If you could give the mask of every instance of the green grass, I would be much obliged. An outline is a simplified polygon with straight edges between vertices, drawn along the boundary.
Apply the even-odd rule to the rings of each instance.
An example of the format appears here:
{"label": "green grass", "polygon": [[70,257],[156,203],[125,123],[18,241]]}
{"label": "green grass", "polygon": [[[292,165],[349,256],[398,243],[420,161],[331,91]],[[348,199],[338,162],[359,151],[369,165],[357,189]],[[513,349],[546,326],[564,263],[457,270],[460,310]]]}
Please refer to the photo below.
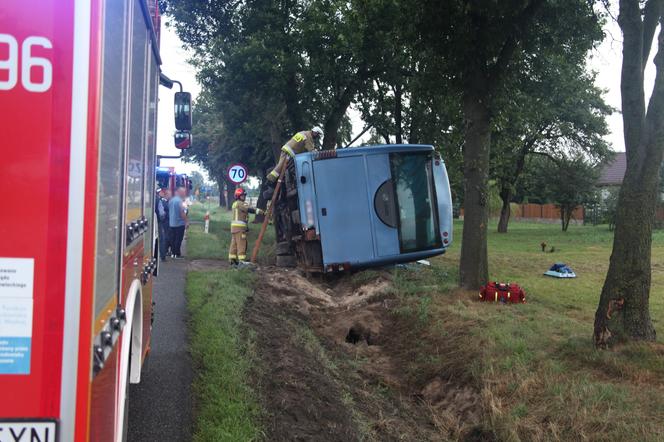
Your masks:
{"label": "green grass", "polygon": [[261,432],[258,425],[260,412],[255,393],[248,385],[249,372],[256,358],[253,343],[243,332],[241,314],[244,302],[251,292],[250,288],[254,275],[248,271],[231,271],[191,272],[187,275],[186,293],[191,316],[190,327],[191,352],[196,372],[194,384],[196,411],[194,441],[246,441],[259,439]]}
{"label": "green grass", "polygon": [[[495,234],[495,224],[490,225],[489,244],[490,280],[518,282],[527,292],[527,304],[506,306],[476,302],[476,294],[456,290],[462,223],[455,223],[455,244],[447,255],[432,260],[432,267],[415,272],[400,270],[395,275],[395,286],[404,301],[399,313],[411,319],[414,326],[423,325],[418,333],[435,342],[445,342],[445,352],[431,356],[431,347],[422,341],[410,368],[414,377],[427,368],[462,378],[467,377],[481,389],[490,413],[491,426],[502,440],[580,440],[632,440],[653,441],[664,440],[664,350],[661,344],[664,331],[664,231],[658,231],[653,235],[651,309],[654,325],[660,332],[657,345],[631,344],[609,351],[595,351],[592,342],[593,318],[608,265],[613,235],[605,226],[594,227],[572,226],[565,234],[557,224],[512,223],[508,234]],[[576,271],[578,279],[560,280],[541,275],[554,262],[566,262]],[[541,241],[555,247],[556,253],[541,253]],[[454,359],[465,359],[461,365]]]}
{"label": "green grass", "polygon": [[[495,223],[490,225],[489,245],[490,279],[517,282],[527,290],[528,304],[506,306],[476,302],[477,294],[456,290],[460,247],[463,224],[455,223],[455,243],[447,255],[430,260],[433,266],[394,270],[394,289],[402,300],[396,312],[410,326],[412,354],[407,365],[399,368],[415,383],[438,375],[477,387],[486,409],[486,426],[495,432],[499,440],[664,440],[664,352],[662,344],[664,321],[664,230],[653,234],[651,312],[656,329],[660,330],[659,344],[631,344],[609,351],[596,351],[592,344],[593,317],[608,265],[613,235],[605,226],[594,227],[572,226],[565,234],[557,224],[511,223],[509,234],[495,234]],[[187,287],[191,321],[192,352],[196,366],[196,440],[250,440],[262,437],[258,402],[248,383],[248,370],[256,361],[250,335],[244,332],[240,313],[255,276],[249,272],[225,271],[189,273]],[[227,259],[230,213],[221,208],[212,208],[210,234],[204,234],[202,224],[192,225],[187,243],[190,258]],[[567,262],[577,273],[578,279],[561,281],[541,275],[554,262]],[[308,329],[293,336],[314,355],[321,358],[319,343]],[[273,253],[273,229],[270,225],[261,256],[268,261]],[[354,274],[352,283],[359,285],[376,276],[374,271]],[[201,220],[206,207],[199,205],[192,206],[192,218]],[[541,253],[540,242],[555,247],[556,253]],[[249,244],[251,248],[260,226],[253,224]],[[322,358],[329,370],[333,368],[329,359]]]}
{"label": "green grass", "polygon": [[[248,441],[263,438],[260,422],[261,412],[256,393],[250,386],[250,371],[255,365],[257,358],[251,332],[244,327],[241,315],[246,298],[250,295],[256,275],[249,271],[228,269],[217,271],[194,271],[187,274],[186,292],[190,317],[190,347],[195,369],[194,391],[195,397],[195,424],[194,441]],[[211,218],[210,233],[205,234],[203,223],[192,224],[188,233],[187,254],[189,259],[227,259],[230,236],[230,211],[214,206],[210,210]],[[207,209],[203,204],[195,204],[190,209],[191,220],[201,222]],[[273,230],[270,226],[266,238],[267,247],[262,250],[269,254],[273,249]],[[251,246],[258,230],[258,225],[250,238]]]}
{"label": "green grass", "polygon": [[[194,204],[190,209],[190,217],[195,223],[190,226],[187,239],[187,256],[192,259],[227,259],[231,235],[230,230],[231,212],[221,207],[211,204],[209,208],[203,204]],[[274,255],[274,226],[268,225],[259,255],[259,262],[264,263],[270,261]],[[250,256],[260,229],[262,225],[250,223],[250,229],[248,237],[248,256]],[[203,217],[208,209],[210,213],[210,227],[208,235],[204,233]],[[253,215],[250,215],[250,221],[253,221]]]}
{"label": "green grass", "polygon": [[[540,320],[546,318],[551,311],[565,313],[566,321],[573,330],[583,331],[583,338],[591,336],[593,319],[609,262],[614,234],[605,226],[570,226],[569,232],[562,232],[558,224],[512,223],[507,234],[495,234],[495,225],[490,225],[489,244],[490,280],[519,282],[528,294],[528,306],[524,309],[530,319]],[[653,236],[651,308],[652,319],[656,329],[664,328],[664,231],[658,229]],[[558,280],[541,275],[555,262],[565,262],[577,272],[578,278],[571,280]],[[455,276],[461,241],[462,223],[456,223],[455,244],[451,251],[442,261]],[[539,244],[543,241],[557,250],[553,253],[542,253]],[[661,333],[659,340],[663,342]]]}

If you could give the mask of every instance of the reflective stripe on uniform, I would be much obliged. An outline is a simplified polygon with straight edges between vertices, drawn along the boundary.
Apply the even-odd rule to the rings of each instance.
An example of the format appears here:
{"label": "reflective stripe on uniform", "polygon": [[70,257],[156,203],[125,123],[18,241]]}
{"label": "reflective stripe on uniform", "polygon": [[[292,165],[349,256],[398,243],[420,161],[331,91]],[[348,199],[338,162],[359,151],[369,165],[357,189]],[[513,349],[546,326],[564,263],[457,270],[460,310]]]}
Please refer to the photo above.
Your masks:
{"label": "reflective stripe on uniform", "polygon": [[281,150],[293,158],[295,157],[295,153],[290,146],[286,145],[282,146]]}
{"label": "reflective stripe on uniform", "polygon": [[229,259],[237,259],[238,257],[238,256],[233,254],[229,254]]}
{"label": "reflective stripe on uniform", "polygon": [[269,176],[276,178],[280,177],[279,176],[279,174],[275,171],[277,170],[272,170],[269,174]]}
{"label": "reflective stripe on uniform", "polygon": [[242,261],[246,260],[246,255],[238,255],[238,259]]}
{"label": "reflective stripe on uniform", "polygon": [[235,201],[232,206],[233,212],[233,217],[231,223],[231,227],[245,227],[247,223],[239,219],[239,214],[238,201]]}

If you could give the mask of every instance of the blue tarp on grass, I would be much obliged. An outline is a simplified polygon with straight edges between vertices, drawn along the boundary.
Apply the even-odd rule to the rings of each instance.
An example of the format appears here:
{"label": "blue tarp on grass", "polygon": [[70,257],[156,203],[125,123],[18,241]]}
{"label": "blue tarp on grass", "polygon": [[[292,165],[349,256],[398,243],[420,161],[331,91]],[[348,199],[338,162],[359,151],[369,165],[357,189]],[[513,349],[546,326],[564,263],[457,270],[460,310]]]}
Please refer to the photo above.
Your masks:
{"label": "blue tarp on grass", "polygon": [[576,274],[570,267],[563,263],[554,263],[548,271],[544,273],[545,276],[549,276],[559,278],[576,278]]}

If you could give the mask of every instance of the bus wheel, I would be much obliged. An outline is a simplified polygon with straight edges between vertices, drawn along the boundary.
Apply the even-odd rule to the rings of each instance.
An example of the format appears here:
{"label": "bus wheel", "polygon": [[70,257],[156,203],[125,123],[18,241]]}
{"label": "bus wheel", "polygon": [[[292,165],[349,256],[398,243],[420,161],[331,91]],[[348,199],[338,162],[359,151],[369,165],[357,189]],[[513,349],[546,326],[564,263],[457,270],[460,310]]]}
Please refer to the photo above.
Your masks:
{"label": "bus wheel", "polygon": [[276,257],[276,266],[279,267],[289,268],[296,267],[297,263],[296,259],[294,255],[279,255],[277,256]]}
{"label": "bus wheel", "polygon": [[291,255],[291,250],[290,243],[287,241],[283,241],[285,242],[281,242],[277,243],[276,248],[276,255]]}

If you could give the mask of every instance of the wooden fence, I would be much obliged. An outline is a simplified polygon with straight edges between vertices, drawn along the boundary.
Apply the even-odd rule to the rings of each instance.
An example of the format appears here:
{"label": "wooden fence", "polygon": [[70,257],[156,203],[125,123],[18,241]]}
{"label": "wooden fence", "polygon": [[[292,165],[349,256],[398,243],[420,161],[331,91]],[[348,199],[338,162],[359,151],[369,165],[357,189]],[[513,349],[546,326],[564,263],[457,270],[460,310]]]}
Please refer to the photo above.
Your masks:
{"label": "wooden fence", "polygon": [[[511,206],[511,219],[519,221],[527,221],[549,223],[553,223],[560,222],[560,209],[554,204],[517,204],[513,203]],[[584,208],[580,206],[574,210],[570,223],[573,224],[583,224],[584,216]],[[496,218],[500,216],[500,212],[490,214],[492,218]],[[463,219],[464,215],[463,207],[460,212],[460,218]]]}
{"label": "wooden fence", "polygon": [[[559,207],[554,204],[520,204],[516,205],[512,205],[512,218],[516,220],[543,222],[559,222],[561,218],[560,210]],[[584,208],[580,206],[573,211],[572,217],[570,223],[582,224],[584,219]]]}

